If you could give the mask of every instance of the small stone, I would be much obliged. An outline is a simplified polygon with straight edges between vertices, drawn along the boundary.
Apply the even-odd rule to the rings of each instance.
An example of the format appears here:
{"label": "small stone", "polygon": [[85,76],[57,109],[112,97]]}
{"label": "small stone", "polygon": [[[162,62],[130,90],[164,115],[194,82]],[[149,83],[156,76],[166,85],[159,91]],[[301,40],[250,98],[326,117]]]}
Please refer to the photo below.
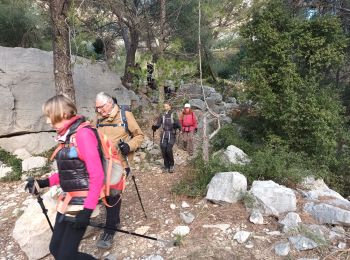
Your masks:
{"label": "small stone", "polygon": [[267,235],[274,236],[280,236],[281,234],[281,232],[279,231],[269,231],[271,232],[266,232]]}
{"label": "small stone", "polygon": [[143,235],[146,233],[147,233],[147,231],[151,228],[148,226],[142,226],[138,228],[135,230],[135,234],[136,233]]}
{"label": "small stone", "polygon": [[184,208],[189,208],[190,206],[187,202],[183,201],[182,202],[181,207]]}
{"label": "small stone", "polygon": [[259,212],[261,211],[256,210],[252,210],[254,211],[252,212],[249,219],[250,221],[251,222],[255,224],[263,224],[264,222],[263,215]]}
{"label": "small stone", "polygon": [[296,236],[289,237],[289,240],[297,250],[302,251],[316,248],[318,246],[317,243],[310,239],[302,236],[300,235]]}
{"label": "small stone", "polygon": [[285,243],[279,243],[274,246],[275,253],[280,256],[287,256],[289,254],[290,248],[289,243],[287,242]]}
{"label": "small stone", "polygon": [[187,226],[177,226],[172,232],[173,235],[187,236],[185,235],[189,234],[190,230],[191,229]]}
{"label": "small stone", "polygon": [[236,240],[237,240],[237,242],[241,244],[245,242],[246,242],[249,237],[251,233],[252,232],[243,231],[239,231],[234,235],[233,239]]}
{"label": "small stone", "polygon": [[188,224],[192,223],[195,218],[196,217],[192,214],[188,212],[182,212],[184,213],[180,213],[180,218],[187,224]]}
{"label": "small stone", "polygon": [[176,205],[174,204],[170,204],[170,208],[173,210],[176,209]]}
{"label": "small stone", "polygon": [[340,249],[346,249],[347,248],[347,244],[343,242],[339,242],[338,247]]}
{"label": "small stone", "polygon": [[230,224],[217,224],[215,225],[203,225],[203,228],[217,228],[225,232],[230,226]]}

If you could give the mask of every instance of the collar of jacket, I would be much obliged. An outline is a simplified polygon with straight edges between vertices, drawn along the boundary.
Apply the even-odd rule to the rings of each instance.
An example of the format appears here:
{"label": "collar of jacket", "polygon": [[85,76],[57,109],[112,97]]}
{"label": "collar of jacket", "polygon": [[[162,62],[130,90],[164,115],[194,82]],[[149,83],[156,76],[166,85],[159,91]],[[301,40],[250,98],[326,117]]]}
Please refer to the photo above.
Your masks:
{"label": "collar of jacket", "polygon": [[112,122],[118,113],[119,112],[119,108],[118,105],[114,105],[114,106],[111,112],[107,118],[106,117],[105,121],[110,122]]}

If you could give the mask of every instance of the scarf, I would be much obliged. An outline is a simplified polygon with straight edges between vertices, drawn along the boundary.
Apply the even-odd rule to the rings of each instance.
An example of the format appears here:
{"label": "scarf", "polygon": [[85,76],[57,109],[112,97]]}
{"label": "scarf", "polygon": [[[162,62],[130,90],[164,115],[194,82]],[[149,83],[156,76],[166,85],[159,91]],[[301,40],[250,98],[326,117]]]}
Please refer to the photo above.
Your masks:
{"label": "scarf", "polygon": [[67,136],[69,131],[68,131],[72,124],[76,122],[79,118],[80,119],[84,117],[81,115],[75,115],[66,122],[62,128],[57,129],[57,134],[56,141],[61,141],[66,139],[65,137]]}

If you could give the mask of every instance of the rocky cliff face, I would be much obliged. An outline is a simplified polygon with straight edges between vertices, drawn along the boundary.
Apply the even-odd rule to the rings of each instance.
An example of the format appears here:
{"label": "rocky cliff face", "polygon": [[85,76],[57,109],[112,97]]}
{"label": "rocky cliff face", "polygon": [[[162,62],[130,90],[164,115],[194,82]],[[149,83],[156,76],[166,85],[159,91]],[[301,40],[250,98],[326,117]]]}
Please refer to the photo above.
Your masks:
{"label": "rocky cliff face", "polygon": [[[32,153],[36,153],[41,152],[49,148],[53,145],[52,134],[47,132],[49,130],[41,113],[41,105],[49,98],[55,94],[53,71],[53,67],[52,52],[47,52],[36,49],[12,48],[0,47],[0,102],[1,106],[0,113],[0,147],[12,152],[22,146]],[[94,63],[89,60],[78,58],[73,67],[73,75],[78,109],[80,113],[92,118],[94,115],[94,100],[95,96],[98,92],[103,91],[110,93],[116,96],[120,104],[130,104],[130,97],[135,96],[121,85],[120,77],[107,69],[109,68],[103,63]]]}

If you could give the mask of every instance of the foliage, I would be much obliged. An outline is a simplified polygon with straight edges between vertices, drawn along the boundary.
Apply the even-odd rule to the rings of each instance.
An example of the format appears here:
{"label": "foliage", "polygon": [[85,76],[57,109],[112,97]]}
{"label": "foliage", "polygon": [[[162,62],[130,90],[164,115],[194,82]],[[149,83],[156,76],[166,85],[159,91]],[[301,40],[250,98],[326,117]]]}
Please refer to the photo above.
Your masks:
{"label": "foliage", "polygon": [[227,124],[222,127],[218,133],[214,137],[211,141],[212,148],[213,152],[220,150],[220,149],[228,147],[230,145],[234,145],[238,147],[244,151],[249,154],[253,151],[253,146],[242,138],[240,131],[243,128],[239,128],[237,124]]}
{"label": "foliage", "polygon": [[241,34],[246,40],[245,46],[246,50],[246,55],[243,61],[244,67],[243,71],[247,79],[252,99],[259,105],[259,112],[265,121],[268,133],[272,133],[280,137],[287,142],[291,149],[321,158],[326,157],[333,152],[338,138],[343,134],[343,109],[340,104],[337,90],[334,84],[336,74],[343,62],[346,40],[337,17],[317,17],[310,20],[294,17],[288,5],[283,0],[269,2],[263,7],[256,8],[249,23],[242,29]]}
{"label": "foliage", "polygon": [[26,0],[0,0],[0,45],[11,47],[34,47],[49,50],[51,49],[50,33],[51,29],[50,29],[48,16],[32,1]]}
{"label": "foliage", "polygon": [[3,178],[2,179],[2,180],[9,181],[19,180],[21,178],[22,172],[22,160],[17,158],[17,157],[6,151],[0,148],[0,154],[1,162],[12,168],[12,173],[7,176]]}

